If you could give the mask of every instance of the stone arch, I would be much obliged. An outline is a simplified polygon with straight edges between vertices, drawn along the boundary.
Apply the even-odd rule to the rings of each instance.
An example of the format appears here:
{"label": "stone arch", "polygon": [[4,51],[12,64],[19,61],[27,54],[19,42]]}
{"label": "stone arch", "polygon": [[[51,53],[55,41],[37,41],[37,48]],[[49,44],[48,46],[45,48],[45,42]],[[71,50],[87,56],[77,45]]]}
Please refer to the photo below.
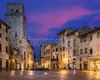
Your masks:
{"label": "stone arch", "polygon": [[17,69],[17,60],[16,59],[12,59],[11,61],[10,59],[10,69],[14,70]]}

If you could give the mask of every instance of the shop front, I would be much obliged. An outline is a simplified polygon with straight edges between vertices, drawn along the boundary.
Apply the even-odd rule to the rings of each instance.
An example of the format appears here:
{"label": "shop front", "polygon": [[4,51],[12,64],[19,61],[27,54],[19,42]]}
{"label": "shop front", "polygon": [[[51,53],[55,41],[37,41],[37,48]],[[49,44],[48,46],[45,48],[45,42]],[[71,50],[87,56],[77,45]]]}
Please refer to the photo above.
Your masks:
{"label": "shop front", "polygon": [[90,59],[90,66],[89,66],[91,71],[100,71],[100,59]]}

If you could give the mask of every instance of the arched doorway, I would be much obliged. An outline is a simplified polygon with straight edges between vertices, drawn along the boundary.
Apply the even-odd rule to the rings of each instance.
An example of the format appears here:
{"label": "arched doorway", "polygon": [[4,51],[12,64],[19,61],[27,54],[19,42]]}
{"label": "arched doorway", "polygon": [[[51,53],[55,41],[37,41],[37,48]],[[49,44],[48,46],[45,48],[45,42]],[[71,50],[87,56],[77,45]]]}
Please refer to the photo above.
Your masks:
{"label": "arched doorway", "polygon": [[10,62],[10,69],[14,70],[17,69],[17,60],[16,59],[12,59]]}
{"label": "arched doorway", "polygon": [[2,59],[0,57],[0,70],[2,70]]}
{"label": "arched doorway", "polygon": [[88,69],[88,65],[86,61],[84,63],[84,70],[87,70]]}

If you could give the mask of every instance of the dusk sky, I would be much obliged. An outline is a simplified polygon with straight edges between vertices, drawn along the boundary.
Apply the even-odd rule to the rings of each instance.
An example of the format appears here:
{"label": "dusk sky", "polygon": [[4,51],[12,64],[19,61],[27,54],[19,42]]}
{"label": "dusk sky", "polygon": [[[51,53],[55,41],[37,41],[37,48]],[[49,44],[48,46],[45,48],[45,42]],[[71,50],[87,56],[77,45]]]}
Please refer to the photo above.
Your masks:
{"label": "dusk sky", "polygon": [[95,26],[100,26],[100,0],[0,0],[0,19],[4,21],[5,21],[5,13],[7,10],[7,3],[14,2],[22,2],[25,8],[25,14],[27,21],[27,27],[26,25],[27,31],[27,39],[29,36],[32,40],[31,41],[32,45],[35,46],[35,52],[37,55],[38,57],[39,51],[39,45],[34,45],[34,38],[35,39],[40,39],[38,38],[46,39],[50,37],[55,38],[57,38],[57,33],[62,30],[67,28],[71,28],[76,29],[80,28],[86,25],[87,22],[87,25],[93,28]]}

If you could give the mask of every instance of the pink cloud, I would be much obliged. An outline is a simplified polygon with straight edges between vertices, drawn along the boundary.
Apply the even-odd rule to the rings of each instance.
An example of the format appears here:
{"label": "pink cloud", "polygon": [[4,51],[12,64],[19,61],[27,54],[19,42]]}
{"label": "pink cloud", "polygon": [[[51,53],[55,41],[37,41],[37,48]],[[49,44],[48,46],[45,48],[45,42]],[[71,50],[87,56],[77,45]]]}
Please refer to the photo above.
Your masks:
{"label": "pink cloud", "polygon": [[93,14],[98,13],[100,12],[100,10],[98,11],[92,11],[84,9],[83,7],[78,6],[73,8],[67,9],[60,9],[56,10],[58,9],[54,10],[50,10],[46,12],[43,13],[33,14],[29,16],[28,17],[28,21],[32,23],[33,22],[39,25],[40,27],[40,29],[36,30],[35,34],[36,33],[39,34],[43,34],[47,33],[48,35],[48,30],[50,30],[52,28],[61,28],[62,26],[63,25],[68,22],[72,20],[79,19],[83,16],[89,15]]}
{"label": "pink cloud", "polygon": [[100,16],[97,16],[93,19],[97,20],[100,19]]}
{"label": "pink cloud", "polygon": [[100,0],[95,0],[93,1],[100,2]]}

